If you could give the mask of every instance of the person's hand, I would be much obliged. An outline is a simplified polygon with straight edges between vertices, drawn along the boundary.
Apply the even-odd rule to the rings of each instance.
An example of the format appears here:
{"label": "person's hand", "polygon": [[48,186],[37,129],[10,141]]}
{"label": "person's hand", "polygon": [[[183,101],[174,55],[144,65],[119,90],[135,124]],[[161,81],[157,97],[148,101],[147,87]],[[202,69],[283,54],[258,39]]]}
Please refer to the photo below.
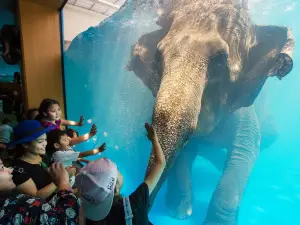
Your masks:
{"label": "person's hand", "polygon": [[80,116],[80,119],[78,123],[78,126],[82,126],[83,125],[84,117],[82,116]]}
{"label": "person's hand", "polygon": [[70,186],[69,183],[69,175],[67,171],[64,167],[62,163],[54,163],[50,166],[48,170],[49,174],[51,177],[53,182],[57,187],[66,186]]}
{"label": "person's hand", "polygon": [[98,148],[100,153],[101,152],[102,152],[106,150],[106,143],[104,143]]}
{"label": "person's hand", "polygon": [[147,131],[147,137],[152,143],[156,138],[157,140],[157,136],[155,131],[151,125],[147,123],[145,123],[145,127]]}
{"label": "person's hand", "polygon": [[76,175],[76,171],[77,171],[75,167],[71,166],[70,167],[66,167],[66,169],[68,173],[69,177],[74,176]]}
{"label": "person's hand", "polygon": [[97,126],[94,124],[93,124],[89,133],[89,136],[92,137],[96,135],[97,131]]}

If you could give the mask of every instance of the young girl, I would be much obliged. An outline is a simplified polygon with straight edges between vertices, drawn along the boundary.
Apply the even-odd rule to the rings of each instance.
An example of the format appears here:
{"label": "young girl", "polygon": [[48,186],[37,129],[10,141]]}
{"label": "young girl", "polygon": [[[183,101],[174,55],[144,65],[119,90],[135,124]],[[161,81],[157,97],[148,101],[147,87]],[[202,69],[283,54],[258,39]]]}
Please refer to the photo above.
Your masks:
{"label": "young girl", "polygon": [[148,138],[152,143],[153,150],[155,158],[155,163],[145,180],[130,196],[125,198],[120,195],[120,191],[123,185],[123,178],[116,165],[110,160],[106,158],[100,158],[100,159],[90,163],[81,169],[80,173],[76,177],[76,185],[81,197],[83,210],[84,214],[87,219],[87,225],[117,225],[115,224],[122,225],[128,224],[137,225],[147,225],[151,224],[148,219],[149,197],[161,176],[166,164],[164,155],[159,143],[156,133],[150,125],[146,124],[145,126],[148,133]]}
{"label": "young girl", "polygon": [[[78,152],[74,151],[69,144],[70,142],[68,137],[64,131],[58,130],[53,130],[48,133],[47,140],[47,153],[49,156],[52,162],[59,162],[63,163],[64,167],[68,168],[72,167],[73,163],[73,162],[78,161],[89,163],[89,161],[81,158],[86,157],[94,155],[100,153],[104,151],[106,147],[106,144],[104,143],[97,149],[89,150],[91,151]],[[70,179],[70,183],[72,187],[73,186],[75,182],[75,176],[76,170],[69,170]]]}
{"label": "young girl", "polygon": [[[41,123],[43,127],[47,128],[48,127],[54,126],[54,129],[60,129],[60,125],[69,126],[82,126],[84,120],[83,116],[81,116],[79,122],[69,121],[71,120],[65,120],[61,119],[61,110],[59,104],[56,100],[50,99],[44,99],[41,103],[39,109],[39,113],[37,117],[35,118]],[[74,138],[76,137],[70,139],[70,145],[73,145],[78,144],[87,140],[96,135],[97,131],[97,128],[95,124],[93,124],[91,129],[89,133],[86,134],[79,137]]]}
{"label": "young girl", "polygon": [[60,125],[69,126],[82,126],[84,118],[81,115],[79,122],[77,122],[66,120],[61,119],[61,111],[59,103],[55,100],[51,99],[44,99],[41,103],[39,107],[39,115],[37,116],[37,120],[39,120],[43,127],[47,128],[48,127],[55,126],[55,129],[60,129]]}

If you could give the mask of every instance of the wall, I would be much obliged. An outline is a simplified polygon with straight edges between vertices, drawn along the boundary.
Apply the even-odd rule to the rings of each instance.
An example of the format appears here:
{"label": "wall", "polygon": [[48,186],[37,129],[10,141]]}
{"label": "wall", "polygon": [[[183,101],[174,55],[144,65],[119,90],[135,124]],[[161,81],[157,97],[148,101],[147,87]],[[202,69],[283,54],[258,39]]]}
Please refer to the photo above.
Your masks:
{"label": "wall", "polygon": [[26,96],[26,106],[30,108],[37,107],[44,98],[52,98],[58,100],[61,104],[62,111],[64,108],[64,98],[61,59],[61,45],[60,28],[59,13],[57,8],[44,5],[40,5],[34,2],[27,0],[19,0],[19,9],[21,33],[21,38],[23,57],[22,62],[23,66],[22,71],[24,75]]}
{"label": "wall", "polygon": [[90,27],[93,26],[97,26],[101,21],[107,17],[107,16],[80,8],[69,4],[66,4],[66,5],[63,10],[64,16],[64,39],[67,41],[72,41],[77,35],[86,30]]}

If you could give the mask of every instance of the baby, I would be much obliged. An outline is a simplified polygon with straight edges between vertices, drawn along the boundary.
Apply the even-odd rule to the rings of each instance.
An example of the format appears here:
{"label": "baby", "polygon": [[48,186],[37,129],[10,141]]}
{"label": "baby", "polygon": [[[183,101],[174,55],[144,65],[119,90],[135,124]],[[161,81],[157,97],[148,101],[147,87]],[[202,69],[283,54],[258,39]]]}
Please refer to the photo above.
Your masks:
{"label": "baby", "polygon": [[81,158],[85,157],[90,156],[103,152],[106,148],[106,144],[104,143],[97,149],[89,150],[91,151],[78,152],[74,151],[70,145],[70,141],[69,138],[65,132],[61,130],[56,129],[49,132],[47,138],[47,143],[46,152],[52,162],[59,162],[63,163],[64,167],[67,168],[70,175],[70,182],[71,186],[73,186],[75,181],[76,169],[72,170],[74,161],[79,161],[88,163],[89,161]]}

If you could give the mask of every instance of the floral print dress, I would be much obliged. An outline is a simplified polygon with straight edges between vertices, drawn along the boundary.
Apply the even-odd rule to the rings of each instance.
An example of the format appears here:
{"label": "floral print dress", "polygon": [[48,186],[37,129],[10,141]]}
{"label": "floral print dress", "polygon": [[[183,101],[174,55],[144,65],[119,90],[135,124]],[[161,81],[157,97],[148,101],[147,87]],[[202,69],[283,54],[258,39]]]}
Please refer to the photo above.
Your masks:
{"label": "floral print dress", "polygon": [[9,197],[1,201],[2,204],[0,210],[0,225],[19,225],[23,224],[30,225],[36,225],[40,224],[51,225],[73,225],[78,224],[79,215],[79,205],[78,200],[72,192],[68,191],[59,191],[51,200],[47,201],[43,200],[39,198],[26,195],[22,194],[16,194]]}

